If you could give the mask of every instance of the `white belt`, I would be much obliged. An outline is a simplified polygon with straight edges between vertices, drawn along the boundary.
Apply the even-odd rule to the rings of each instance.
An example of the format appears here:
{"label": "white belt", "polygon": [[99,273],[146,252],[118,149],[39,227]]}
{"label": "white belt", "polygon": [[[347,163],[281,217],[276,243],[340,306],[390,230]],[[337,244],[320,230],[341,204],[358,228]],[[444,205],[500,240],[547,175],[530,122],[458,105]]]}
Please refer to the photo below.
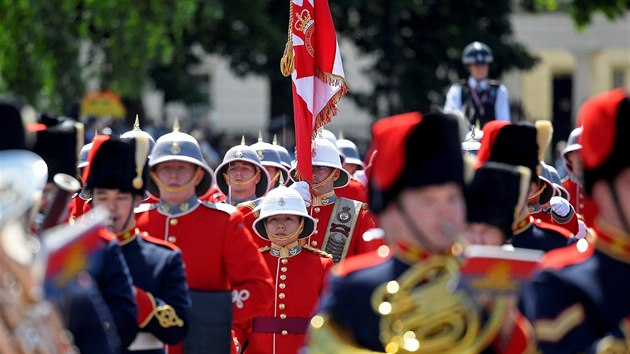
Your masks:
{"label": "white belt", "polygon": [[138,351],[145,350],[162,349],[164,344],[152,334],[148,332],[139,332],[132,343],[127,349],[130,351]]}

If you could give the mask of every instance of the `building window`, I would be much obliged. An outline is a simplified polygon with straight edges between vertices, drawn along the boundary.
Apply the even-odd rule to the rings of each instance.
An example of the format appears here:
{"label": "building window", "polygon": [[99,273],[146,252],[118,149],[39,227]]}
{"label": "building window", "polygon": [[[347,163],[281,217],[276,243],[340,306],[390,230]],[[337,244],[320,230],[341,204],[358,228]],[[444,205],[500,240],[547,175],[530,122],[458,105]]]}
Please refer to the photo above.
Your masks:
{"label": "building window", "polygon": [[623,68],[614,68],[612,72],[612,88],[626,87],[626,70]]}

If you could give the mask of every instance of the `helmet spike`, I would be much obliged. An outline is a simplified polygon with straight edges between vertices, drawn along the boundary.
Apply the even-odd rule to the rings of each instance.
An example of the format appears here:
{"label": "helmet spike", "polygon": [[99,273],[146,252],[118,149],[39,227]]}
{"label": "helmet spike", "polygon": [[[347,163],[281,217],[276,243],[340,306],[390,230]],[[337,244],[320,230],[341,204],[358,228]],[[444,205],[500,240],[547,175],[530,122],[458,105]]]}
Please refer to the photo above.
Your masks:
{"label": "helmet spike", "polygon": [[344,139],[344,135],[343,130],[340,129],[338,133],[338,139]]}
{"label": "helmet spike", "polygon": [[263,142],[263,137],[262,132],[263,131],[259,130],[258,138],[258,142]]}
{"label": "helmet spike", "polygon": [[273,145],[277,145],[277,135],[275,134],[274,133],[272,143]]}
{"label": "helmet spike", "polygon": [[241,144],[242,145],[246,145],[246,143],[244,135],[242,135]]}
{"label": "helmet spike", "polygon": [[98,134],[98,130],[96,127],[94,130],[94,134],[92,138],[92,140],[93,142],[95,138]]}
{"label": "helmet spike", "polygon": [[136,114],[135,120],[133,128],[134,131],[140,131],[141,129],[140,130],[139,116],[140,115]]}
{"label": "helmet spike", "polygon": [[180,126],[178,117],[176,117],[174,121],[172,129],[173,129],[173,132],[179,132],[180,130]]}

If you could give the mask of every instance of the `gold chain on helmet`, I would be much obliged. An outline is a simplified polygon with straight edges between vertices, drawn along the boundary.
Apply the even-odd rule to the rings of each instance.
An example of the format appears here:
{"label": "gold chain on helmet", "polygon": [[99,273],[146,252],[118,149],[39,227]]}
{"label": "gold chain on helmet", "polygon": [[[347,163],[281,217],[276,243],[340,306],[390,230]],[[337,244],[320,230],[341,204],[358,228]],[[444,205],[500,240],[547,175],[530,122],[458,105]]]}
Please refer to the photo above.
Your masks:
{"label": "gold chain on helmet", "polygon": [[384,346],[386,353],[442,353],[446,352],[469,353],[478,353],[488,346],[496,336],[507,311],[507,304],[504,298],[498,298],[490,308],[488,320],[483,321],[481,312],[473,300],[462,292],[452,291],[453,282],[459,274],[459,265],[456,259],[450,256],[439,256],[435,255],[412,267],[397,279],[381,285],[372,295],[372,307],[381,316],[380,329],[380,339]]}

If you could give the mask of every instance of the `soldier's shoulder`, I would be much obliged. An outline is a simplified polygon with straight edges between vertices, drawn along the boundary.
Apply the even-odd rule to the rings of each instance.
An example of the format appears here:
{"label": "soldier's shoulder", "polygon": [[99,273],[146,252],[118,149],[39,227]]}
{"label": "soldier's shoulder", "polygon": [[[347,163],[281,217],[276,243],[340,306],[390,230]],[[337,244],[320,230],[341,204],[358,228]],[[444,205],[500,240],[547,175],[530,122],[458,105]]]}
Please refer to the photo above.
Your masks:
{"label": "soldier's shoulder", "polygon": [[493,87],[497,88],[501,86],[503,84],[500,81],[491,79],[489,81],[488,79],[488,84],[492,87]]}
{"label": "soldier's shoulder", "polygon": [[210,210],[214,210],[227,214],[229,217],[239,211],[237,208],[229,204],[225,203],[213,203],[205,201],[200,202],[200,204],[206,209]]}
{"label": "soldier's shoulder", "polygon": [[134,210],[135,213],[138,214],[156,209],[158,206],[158,204],[156,203],[145,203],[141,204],[137,207]]}
{"label": "soldier's shoulder", "polygon": [[568,239],[573,237],[574,235],[572,232],[565,228],[560,226],[556,225],[540,220],[542,219],[537,219],[533,222],[537,227],[547,234],[551,233],[554,234],[558,234]]}
{"label": "soldier's shoulder", "polygon": [[153,245],[160,246],[158,247],[174,251],[179,251],[179,248],[175,245],[167,241],[151,236],[148,233],[144,232],[142,234],[142,239]]}
{"label": "soldier's shoulder", "polygon": [[[552,250],[545,254],[541,262],[542,269],[549,269],[558,270],[566,267],[583,263],[593,255],[595,248],[592,244],[587,244],[587,247],[584,249],[577,244]],[[584,238],[583,242],[587,242]]]}
{"label": "soldier's shoulder", "polygon": [[301,247],[304,249],[320,257],[324,258],[333,259],[333,257],[331,254],[317,248],[313,247],[308,244],[305,244]]}
{"label": "soldier's shoulder", "polygon": [[346,277],[352,274],[355,274],[363,270],[378,266],[384,263],[391,258],[391,254],[384,255],[375,251],[358,255],[351,257],[336,265],[333,269],[333,275],[340,277]]}

